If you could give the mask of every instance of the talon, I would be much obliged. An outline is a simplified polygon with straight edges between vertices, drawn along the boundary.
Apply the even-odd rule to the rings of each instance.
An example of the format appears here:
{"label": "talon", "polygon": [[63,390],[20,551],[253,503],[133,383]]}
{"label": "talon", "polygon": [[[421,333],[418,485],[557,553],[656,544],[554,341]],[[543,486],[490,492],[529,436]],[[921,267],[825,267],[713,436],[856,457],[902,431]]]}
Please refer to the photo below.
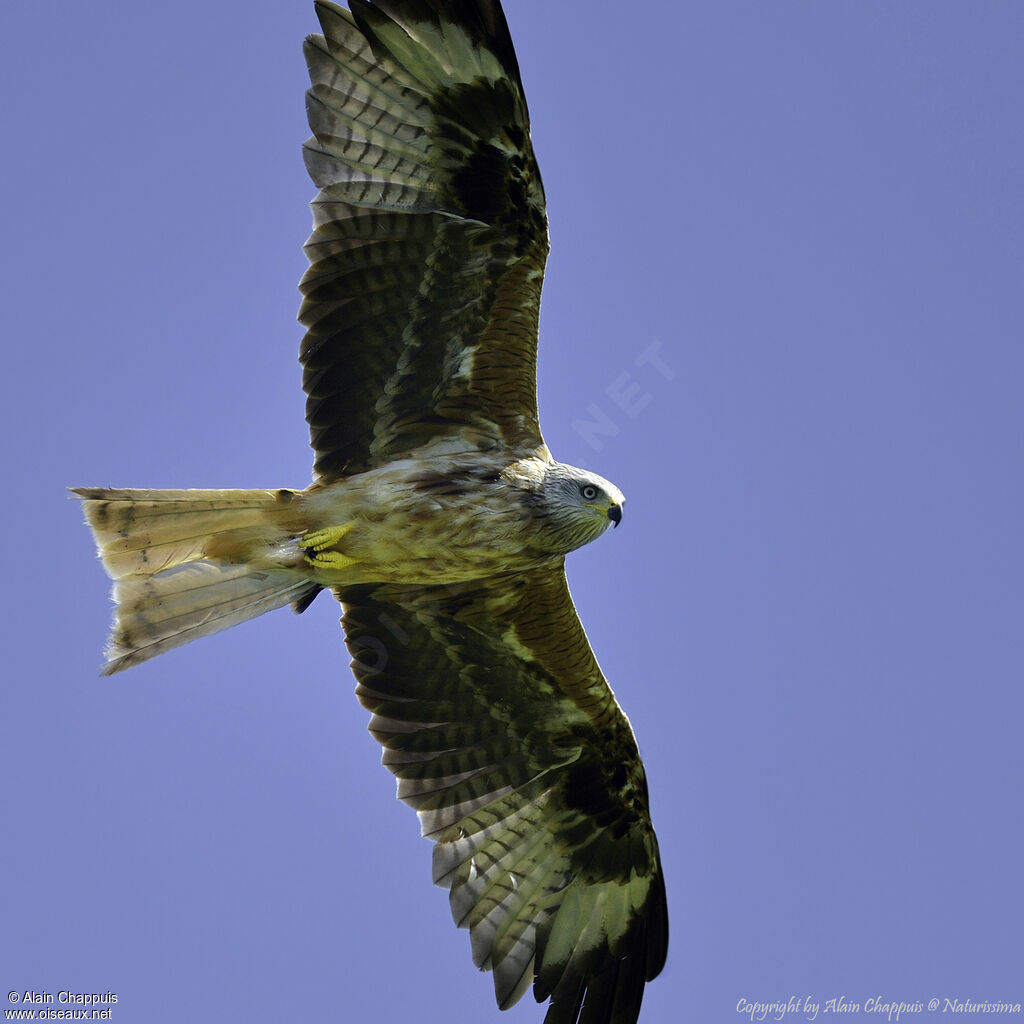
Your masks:
{"label": "talon", "polygon": [[342,539],[354,527],[354,522],[349,522],[342,525],[306,532],[299,541],[303,550],[321,551],[333,545]]}
{"label": "talon", "polygon": [[353,521],[342,525],[308,532],[300,538],[300,545],[307,563],[319,569],[344,569],[360,560],[340,552],[326,550],[340,541],[354,526]]}
{"label": "talon", "polygon": [[316,569],[341,570],[359,561],[359,559],[338,552],[322,551],[311,555],[305,554],[305,561]]}

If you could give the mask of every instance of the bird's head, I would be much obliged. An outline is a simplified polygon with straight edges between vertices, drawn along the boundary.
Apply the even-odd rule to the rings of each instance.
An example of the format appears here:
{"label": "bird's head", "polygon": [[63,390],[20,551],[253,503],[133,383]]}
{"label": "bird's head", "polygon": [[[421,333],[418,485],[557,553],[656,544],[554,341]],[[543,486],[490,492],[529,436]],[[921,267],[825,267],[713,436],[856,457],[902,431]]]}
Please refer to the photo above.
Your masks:
{"label": "bird's head", "polygon": [[542,491],[548,525],[556,537],[562,550],[571,551],[597,538],[613,523],[616,527],[621,520],[625,499],[621,491],[611,482],[596,474],[566,464],[554,463],[547,467],[542,486]]}

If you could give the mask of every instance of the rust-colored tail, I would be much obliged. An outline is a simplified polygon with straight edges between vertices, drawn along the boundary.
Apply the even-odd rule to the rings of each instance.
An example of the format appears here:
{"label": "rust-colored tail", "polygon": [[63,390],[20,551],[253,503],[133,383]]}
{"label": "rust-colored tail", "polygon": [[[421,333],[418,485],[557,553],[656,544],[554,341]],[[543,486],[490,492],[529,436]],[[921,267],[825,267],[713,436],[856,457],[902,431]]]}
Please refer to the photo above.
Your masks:
{"label": "rust-colored tail", "polygon": [[107,647],[104,674],[120,671],[174,647],[224,629],[286,604],[302,611],[320,589],[303,566],[295,536],[302,527],[287,527],[293,492],[268,490],[153,490],[78,488],[71,491],[82,500],[87,523],[92,528],[101,558],[114,583],[115,617]]}

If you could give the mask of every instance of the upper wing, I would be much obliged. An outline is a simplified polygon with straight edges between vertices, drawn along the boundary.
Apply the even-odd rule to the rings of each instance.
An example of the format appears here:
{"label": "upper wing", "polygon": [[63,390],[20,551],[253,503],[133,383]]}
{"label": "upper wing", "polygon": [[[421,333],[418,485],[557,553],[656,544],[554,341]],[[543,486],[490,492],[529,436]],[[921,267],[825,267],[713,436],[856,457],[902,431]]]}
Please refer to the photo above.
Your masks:
{"label": "upper wing", "polygon": [[305,48],[312,84],[306,99],[313,136],[304,146],[308,169],[320,191],[313,204],[315,229],[305,247],[311,263],[300,285],[304,298],[299,319],[308,328],[300,352],[317,478],[331,480],[434,443],[452,452],[502,446],[532,450],[543,444],[537,421],[535,366],[539,302],[548,244],[543,189],[530,142],[528,114],[508,28],[497,0],[352,0],[352,13],[327,2],[315,4],[324,35],[308,37]]}
{"label": "upper wing", "polygon": [[447,586],[365,585],[343,590],[344,624],[361,702],[373,713],[369,729],[385,746],[383,761],[398,778],[398,796],[418,810],[423,833],[434,840],[434,881],[451,889],[450,902],[457,925],[470,928],[474,963],[493,972],[498,1005],[504,1009],[519,999],[533,979],[537,1001],[552,997],[544,1024],[635,1024],[645,984],[660,972],[667,952],[667,909],[657,844],[649,814],[646,781],[633,733],[599,668],[573,606],[563,572],[555,570]]}

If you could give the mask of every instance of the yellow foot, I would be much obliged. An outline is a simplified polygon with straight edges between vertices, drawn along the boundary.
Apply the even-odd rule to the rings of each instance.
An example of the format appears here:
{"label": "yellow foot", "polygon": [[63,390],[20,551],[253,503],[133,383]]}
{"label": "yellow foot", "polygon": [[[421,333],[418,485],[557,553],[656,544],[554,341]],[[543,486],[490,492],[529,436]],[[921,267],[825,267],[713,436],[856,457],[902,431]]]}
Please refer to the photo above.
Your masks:
{"label": "yellow foot", "polygon": [[327,550],[341,540],[353,527],[354,523],[350,522],[339,526],[311,531],[302,536],[299,541],[307,563],[318,569],[340,570],[346,568],[360,560],[340,552]]}

